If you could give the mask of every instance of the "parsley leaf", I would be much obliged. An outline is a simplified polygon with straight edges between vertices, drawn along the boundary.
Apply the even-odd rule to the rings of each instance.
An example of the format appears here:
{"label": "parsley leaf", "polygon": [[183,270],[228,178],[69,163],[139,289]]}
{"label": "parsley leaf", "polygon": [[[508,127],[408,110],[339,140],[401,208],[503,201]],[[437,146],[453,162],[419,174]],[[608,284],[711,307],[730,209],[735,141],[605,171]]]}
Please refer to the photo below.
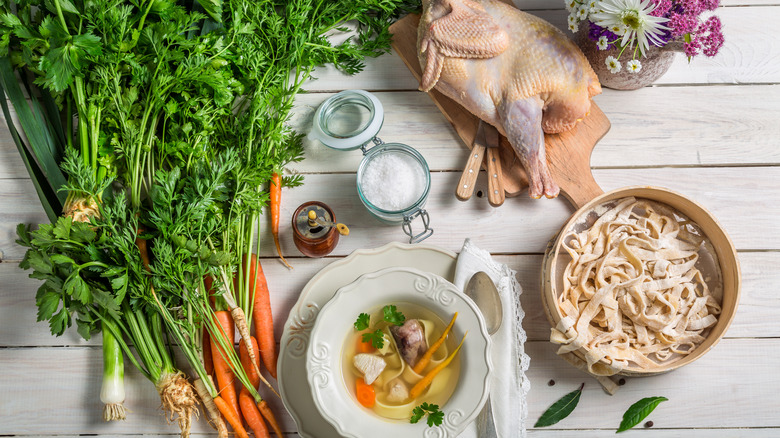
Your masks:
{"label": "parsley leaf", "polygon": [[401,325],[405,322],[405,317],[402,313],[397,310],[395,305],[387,305],[383,307],[384,322],[385,321],[395,325]]}
{"label": "parsley leaf", "polygon": [[440,411],[438,405],[432,404],[425,402],[413,409],[413,414],[409,422],[414,424],[418,422],[426,415],[428,416],[427,423],[429,427],[438,426],[442,424],[444,417],[444,412]]}
{"label": "parsley leaf", "polygon": [[370,319],[370,315],[369,315],[365,313],[361,313],[358,317],[354,324],[355,329],[359,331],[367,329],[369,326]]}
{"label": "parsley leaf", "polygon": [[368,333],[363,333],[362,338],[363,342],[370,342],[375,348],[379,349],[383,348],[384,344],[384,335],[381,329],[377,329],[376,331]]}

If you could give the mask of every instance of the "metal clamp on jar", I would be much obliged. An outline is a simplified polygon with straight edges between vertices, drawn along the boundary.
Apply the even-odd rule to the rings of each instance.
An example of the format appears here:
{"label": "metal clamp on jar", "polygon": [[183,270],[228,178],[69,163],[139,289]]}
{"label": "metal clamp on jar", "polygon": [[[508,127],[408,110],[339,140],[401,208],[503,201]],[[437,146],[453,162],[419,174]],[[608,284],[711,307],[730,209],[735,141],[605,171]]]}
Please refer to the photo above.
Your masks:
{"label": "metal clamp on jar", "polygon": [[[318,140],[330,148],[347,151],[360,148],[364,155],[357,172],[357,189],[361,202],[371,214],[384,223],[401,224],[404,231],[410,238],[409,243],[419,242],[433,235],[428,212],[423,208],[430,190],[430,172],[426,161],[418,151],[407,145],[399,143],[385,143],[377,137],[384,120],[384,111],[381,103],[374,95],[362,90],[348,90],[336,94],[321,104],[314,115],[313,128],[308,138]],[[412,229],[412,221],[419,217],[425,229],[415,235]]]}

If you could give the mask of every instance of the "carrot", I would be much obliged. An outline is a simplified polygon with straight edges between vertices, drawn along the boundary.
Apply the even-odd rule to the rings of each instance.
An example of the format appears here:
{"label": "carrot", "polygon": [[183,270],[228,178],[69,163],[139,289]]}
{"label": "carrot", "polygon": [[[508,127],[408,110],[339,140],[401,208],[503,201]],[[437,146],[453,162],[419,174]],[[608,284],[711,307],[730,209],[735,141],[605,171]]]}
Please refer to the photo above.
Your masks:
{"label": "carrot", "polygon": [[430,385],[436,375],[449,365],[462,346],[465,339],[465,335],[458,346],[448,358],[434,368],[419,381],[415,384],[409,392],[409,397],[414,399],[420,395],[424,389]]}
{"label": "carrot", "polygon": [[239,397],[239,402],[242,412],[243,417],[249,427],[253,432],[256,438],[265,438],[270,437],[267,427],[263,420],[263,418],[252,396],[246,388],[242,388]]}
{"label": "carrot", "polygon": [[422,373],[426,366],[427,366],[436,350],[445,342],[446,338],[453,326],[457,317],[458,313],[456,311],[449,324],[445,329],[441,336],[434,342],[424,354],[413,368],[413,371],[418,374]]}
{"label": "carrot", "polygon": [[270,408],[265,400],[261,400],[256,404],[259,410],[265,419],[271,427],[276,435],[281,438],[283,436],[282,431],[279,424]]}
{"label": "carrot", "polygon": [[[218,388],[221,395],[238,416],[240,412],[237,397],[234,375],[228,363],[227,359],[228,355],[221,347],[216,338],[212,337],[212,354],[214,367],[214,371],[216,375]],[[215,315],[225,341],[232,347],[234,338],[234,332],[232,319],[229,311],[216,311]]]}
{"label": "carrot", "polygon": [[233,407],[220,396],[212,398],[215,404],[226,420],[232,427],[235,433],[237,438],[249,438],[247,433],[237,412],[233,411]]}
{"label": "carrot", "polygon": [[273,318],[272,314],[268,287],[264,273],[261,265],[255,254],[251,254],[249,261],[249,280],[250,286],[254,291],[254,307],[252,316],[255,329],[255,334],[259,347],[260,354],[264,365],[272,377],[277,378],[277,359],[276,342],[274,334]]}
{"label": "carrot", "polygon": [[[251,362],[252,360],[246,347],[246,344],[242,338],[239,342],[239,354],[242,367],[246,372],[250,382],[256,389],[260,381],[260,377],[255,369],[259,364],[259,360],[257,356],[255,356],[255,366],[252,366]],[[252,346],[257,352],[258,348],[256,339],[251,337]]]}
{"label": "carrot", "polygon": [[356,381],[356,396],[358,400],[364,407],[371,408],[375,405],[376,397],[374,388],[372,386],[365,383],[364,379],[358,378]]}
{"label": "carrot", "polygon": [[374,351],[375,351],[375,346],[374,348],[371,342],[367,342],[361,341],[363,340],[359,338],[357,342],[357,347],[356,349],[358,353],[370,353]]}
{"label": "carrot", "polygon": [[271,218],[271,229],[277,252],[282,261],[288,268],[292,269],[291,265],[285,260],[281,252],[279,237],[280,209],[281,199],[281,175],[275,171],[272,175],[271,182],[269,185],[270,197],[269,206]]}
{"label": "carrot", "polygon": [[136,231],[137,236],[135,240],[135,243],[139,250],[142,263],[146,271],[149,271],[150,259],[148,252],[147,245],[147,240],[140,237],[140,234],[145,230],[139,226]]}
{"label": "carrot", "polygon": [[[231,314],[236,327],[238,330],[240,335],[240,339],[245,342],[250,342],[251,337],[245,314],[242,308],[238,307],[231,308]],[[250,369],[251,368],[259,375],[259,370],[257,358],[257,348],[253,342],[250,349],[247,350],[250,360],[248,364]]]}

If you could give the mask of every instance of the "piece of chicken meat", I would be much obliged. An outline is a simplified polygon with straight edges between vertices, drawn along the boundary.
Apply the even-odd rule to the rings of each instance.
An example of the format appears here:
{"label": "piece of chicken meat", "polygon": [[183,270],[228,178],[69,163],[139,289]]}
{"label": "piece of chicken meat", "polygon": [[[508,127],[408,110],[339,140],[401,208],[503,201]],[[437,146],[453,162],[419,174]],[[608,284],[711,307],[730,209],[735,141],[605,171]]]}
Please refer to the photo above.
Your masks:
{"label": "piece of chicken meat", "polygon": [[596,75],[581,51],[559,30],[543,20],[495,0],[423,0],[423,10],[418,31],[418,53],[423,72],[420,90],[427,92],[435,88],[454,100],[481,119],[491,124],[507,137],[528,174],[530,197],[556,197],[560,190],[548,171],[544,147],[544,133],[559,133],[570,129],[590,111],[590,97],[602,92]]}
{"label": "piece of chicken meat", "polygon": [[402,326],[391,326],[390,330],[394,338],[400,354],[406,363],[413,367],[428,349],[427,343],[422,325],[415,319],[407,319]]}

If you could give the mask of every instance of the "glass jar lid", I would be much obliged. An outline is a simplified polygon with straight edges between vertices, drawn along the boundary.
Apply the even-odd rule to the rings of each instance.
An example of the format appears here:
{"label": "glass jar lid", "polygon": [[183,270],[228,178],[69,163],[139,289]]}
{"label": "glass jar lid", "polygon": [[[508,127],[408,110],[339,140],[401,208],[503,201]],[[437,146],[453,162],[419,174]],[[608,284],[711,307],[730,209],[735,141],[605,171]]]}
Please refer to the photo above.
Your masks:
{"label": "glass jar lid", "polygon": [[384,114],[381,102],[374,95],[362,90],[347,90],[336,94],[328,99],[319,106],[315,113],[313,127],[309,135],[310,139],[318,140],[329,147],[340,150],[354,150],[371,141],[378,133],[382,127]]}

